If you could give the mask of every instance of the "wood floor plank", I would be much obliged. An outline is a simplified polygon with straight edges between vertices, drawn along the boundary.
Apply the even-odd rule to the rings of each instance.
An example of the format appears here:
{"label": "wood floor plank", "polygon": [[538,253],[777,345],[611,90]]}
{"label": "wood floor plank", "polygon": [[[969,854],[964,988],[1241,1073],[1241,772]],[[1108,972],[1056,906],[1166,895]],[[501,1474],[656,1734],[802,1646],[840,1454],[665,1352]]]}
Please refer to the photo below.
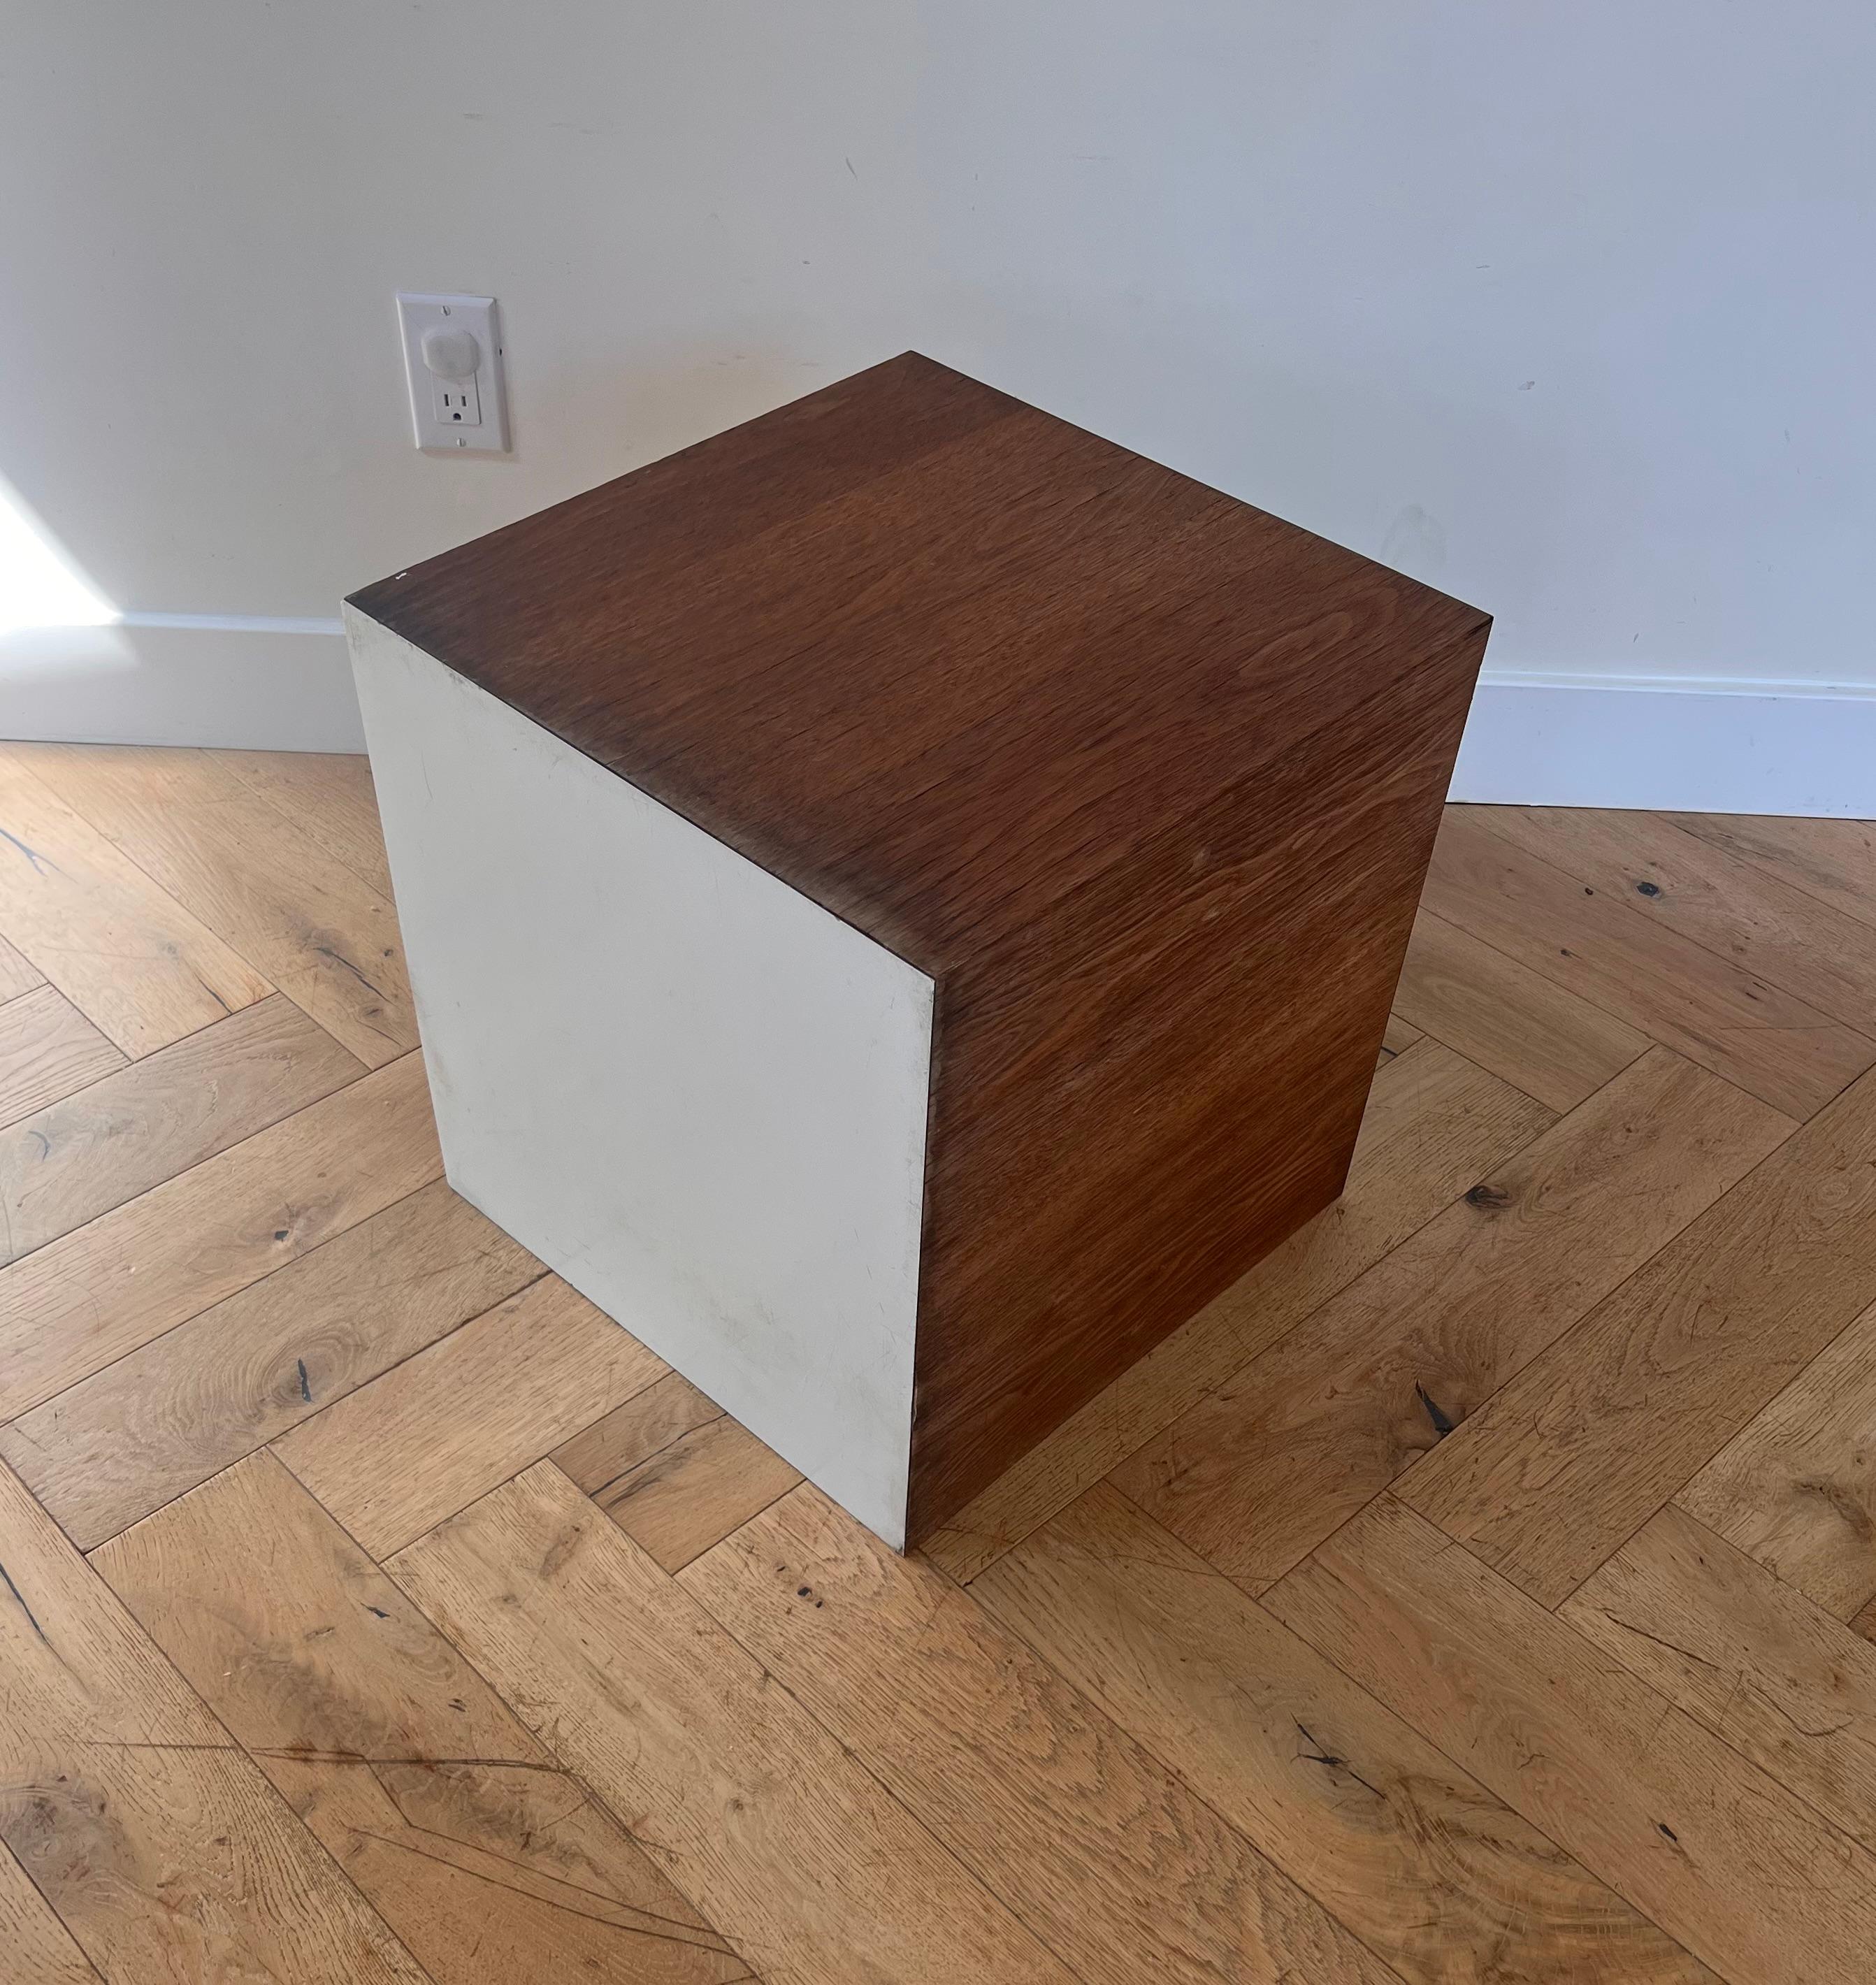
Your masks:
{"label": "wood floor plank", "polygon": [[245,784],[293,818],[325,851],[345,863],[388,900],[393,893],[368,760],[364,755],[237,751],[221,754]]}
{"label": "wood floor plank", "polygon": [[1390,1056],[1398,1055],[1423,1038],[1421,1033],[1404,1019],[1396,1013],[1390,1012],[1384,1035],[1383,1053]]}
{"label": "wood floor plank", "polygon": [[88,1087],[0,1131],[0,1263],[16,1259],[356,1080],[364,1066],[290,1001],[277,994],[127,1066],[120,1064]]}
{"label": "wood floor plank", "polygon": [[1401,1497],[1545,1604],[1557,1604],[1616,1548],[1876,1298],[1876,1077],[1866,1077],[1807,1123],[1400,1480]]}
{"label": "wood floor plank", "polygon": [[89,1550],[498,1303],[546,1272],[530,1254],[438,1181],[385,1209],[0,1428],[0,1452],[73,1540]]}
{"label": "wood floor plank", "polygon": [[0,1843],[0,1967],[20,1985],[101,1985],[100,1977],[8,1849]]}
{"label": "wood floor plank", "polygon": [[1555,1120],[1551,1110],[1438,1043],[1423,1040],[1378,1070],[1343,1197],[1090,1402],[924,1543],[925,1554],[963,1582],[1083,1492],[1202,1397],[1304,1318]]}
{"label": "wood floor plank", "polygon": [[54,989],[43,985],[0,1006],[0,1127],[13,1123],[126,1065],[124,1054]]}
{"label": "wood floor plank", "polygon": [[245,1460],[93,1553],[92,1563],[439,1985],[602,1979],[623,1985],[719,1985],[749,1970],[666,1877],[526,1730],[486,1683],[270,1454]]}
{"label": "wood floor plank", "polygon": [[1345,1197],[1052,1436],[911,1560],[895,1557],[444,1184],[418,1056],[395,1056],[409,1003],[368,952],[394,923],[367,766],[346,757],[0,745],[0,1978],[34,1985],[503,1984],[514,1978],[799,1985],[1133,1985],[1133,1980],[1864,1985],[1876,1920],[1876,840],[1870,824],[1454,808],[1402,976]]}
{"label": "wood floor plank", "polygon": [[1792,1116],[1810,1116],[1876,1060],[1876,1043],[1682,935],[1655,923],[1615,895],[1594,888],[1502,836],[1476,808],[1449,808],[1436,845],[1422,904],[1429,910]]}
{"label": "wood floor plank", "polygon": [[1646,1034],[1422,908],[1418,913],[1395,998],[1396,1009],[1431,1036],[1559,1112],[1570,1110],[1641,1056],[1650,1044]]}
{"label": "wood floor plank", "polygon": [[0,929],[38,971],[126,1054],[147,1054],[266,996],[274,989],[253,967],[27,768],[16,746],[0,747]]}
{"label": "wood floor plank", "polygon": [[44,977],[28,959],[0,936],[0,1001],[10,1001],[45,983]]}
{"label": "wood floor plank", "polygon": [[1838,1619],[1849,1620],[1876,1598],[1876,1308],[1871,1308],[1823,1350],[1695,1476],[1675,1500],[1687,1511]]}
{"label": "wood floor plank", "polygon": [[275,1446],[290,1468],[374,1558],[393,1552],[565,1442],[573,1432],[660,1378],[668,1369],[656,1355],[558,1278],[548,1275],[293,1429]]}
{"label": "wood floor plank", "polygon": [[1229,1980],[1381,1980],[1397,1976],[1160,1764],[1065,1683],[973,1600],[926,1563],[898,1557],[810,1486],[793,1491],[689,1567],[680,1582],[992,1891],[1092,1985],[1197,1985]]}
{"label": "wood floor plank", "polygon": [[1669,1505],[1559,1608],[1560,1617],[1853,1838],[1876,1847],[1876,1648],[1684,1513]]}
{"label": "wood floor plank", "polygon": [[1254,1593],[1278,1577],[1475,1411],[1495,1392],[1786,1138],[1793,1120],[1665,1049],[1654,1048],[1344,1290],[1311,1319],[1235,1375],[1114,1472],[1116,1486],[1207,1560]]}
{"label": "wood floor plank", "polygon": [[569,1766],[624,1816],[637,1839],[770,1985],[1067,1985],[1072,1974],[885,1792],[696,1602],[547,1462],[502,1486],[396,1557],[386,1568]]}
{"label": "wood floor plank", "polygon": [[1599,1881],[1342,1674],[1334,1665],[1104,1484],[980,1575],[972,1594],[1408,1979],[1435,1985],[1472,1980],[1616,1981],[1704,1979],[1708,1973]]}
{"label": "wood floor plank", "polygon": [[676,1373],[670,1372],[556,1449],[549,1457],[668,1571],[678,1571],[801,1481],[800,1473]]}
{"label": "wood floor plank", "polygon": [[421,1060],[414,1055],[371,1074],[0,1270],[0,1419],[19,1414],[440,1176],[441,1167]]}
{"label": "wood floor plank", "polygon": [[0,1469],[0,1530],[7,1575],[0,1597],[0,1838],[111,1985],[190,1985],[200,1980],[280,1980],[280,1985],[426,1985],[418,1967],[247,1758],[11,1473]]}
{"label": "wood floor plank", "polygon": [[1656,814],[1581,808],[1490,808],[1480,809],[1494,832],[1552,863],[1576,879],[1618,898],[1645,917],[1690,939],[1865,1034],[1876,1031],[1876,929],[1821,902],[1763,865],[1747,861]]}
{"label": "wood floor plank", "polygon": [[1859,821],[1671,813],[1661,817],[1742,859],[1750,862],[1843,913],[1864,922],[1876,924],[1876,823]]}
{"label": "wood floor plank", "polygon": [[389,901],[236,775],[217,752],[51,745],[15,747],[42,779],[169,893],[247,958],[369,1066],[380,1066],[416,1046],[418,1036],[394,915]]}
{"label": "wood floor plank", "polygon": [[676,1371],[666,1373],[561,1445],[548,1458],[603,1508],[607,1490],[615,1480],[662,1452],[680,1439],[723,1416],[722,1409]]}
{"label": "wood floor plank", "polygon": [[1403,1717],[1724,1977],[1741,1985],[1844,1985],[1864,1975],[1876,1939],[1876,1859],[1830,1827],[1780,1785],[1566,1624],[1390,1496],[1384,1496],[1267,1594],[1266,1604]]}

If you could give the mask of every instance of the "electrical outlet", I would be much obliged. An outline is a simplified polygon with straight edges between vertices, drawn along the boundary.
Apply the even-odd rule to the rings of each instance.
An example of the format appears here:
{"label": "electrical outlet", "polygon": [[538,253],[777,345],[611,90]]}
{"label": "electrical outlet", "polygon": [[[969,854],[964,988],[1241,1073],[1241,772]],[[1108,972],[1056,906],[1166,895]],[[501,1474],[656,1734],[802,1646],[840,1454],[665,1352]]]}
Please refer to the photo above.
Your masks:
{"label": "electrical outlet", "polygon": [[495,299],[471,295],[400,293],[397,298],[415,443],[422,450],[445,453],[468,450],[505,452],[508,449],[502,350]]}
{"label": "electrical outlet", "polygon": [[478,426],[481,423],[480,397],[473,374],[461,381],[438,377],[433,378],[433,407],[435,420],[447,425]]}

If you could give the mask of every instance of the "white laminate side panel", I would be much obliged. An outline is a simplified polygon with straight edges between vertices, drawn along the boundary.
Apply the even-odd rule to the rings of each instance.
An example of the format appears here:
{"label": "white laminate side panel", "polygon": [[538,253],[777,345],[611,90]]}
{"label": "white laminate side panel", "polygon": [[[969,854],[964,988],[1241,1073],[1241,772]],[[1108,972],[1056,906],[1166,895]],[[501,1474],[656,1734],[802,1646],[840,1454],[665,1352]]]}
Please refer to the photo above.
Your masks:
{"label": "white laminate side panel", "polygon": [[456,1188],[896,1548],[904,1545],[932,991],[929,977],[376,623],[348,608],[347,626],[448,1175]]}

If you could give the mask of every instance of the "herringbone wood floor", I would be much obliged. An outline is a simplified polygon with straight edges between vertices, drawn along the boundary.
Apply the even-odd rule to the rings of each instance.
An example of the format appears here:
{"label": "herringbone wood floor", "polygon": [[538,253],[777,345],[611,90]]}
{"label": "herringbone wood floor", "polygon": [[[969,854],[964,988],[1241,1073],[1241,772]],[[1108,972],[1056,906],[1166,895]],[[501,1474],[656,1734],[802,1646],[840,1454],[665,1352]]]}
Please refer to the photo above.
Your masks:
{"label": "herringbone wood floor", "polygon": [[1876,1970],[1876,843],[1859,825],[1465,808],[1448,818],[1345,1199],[1124,1378],[911,1560],[897,1560],[442,1184],[366,770],[357,760],[17,746],[0,762],[0,1974],[10,1981],[1040,1981],[1867,1980]]}

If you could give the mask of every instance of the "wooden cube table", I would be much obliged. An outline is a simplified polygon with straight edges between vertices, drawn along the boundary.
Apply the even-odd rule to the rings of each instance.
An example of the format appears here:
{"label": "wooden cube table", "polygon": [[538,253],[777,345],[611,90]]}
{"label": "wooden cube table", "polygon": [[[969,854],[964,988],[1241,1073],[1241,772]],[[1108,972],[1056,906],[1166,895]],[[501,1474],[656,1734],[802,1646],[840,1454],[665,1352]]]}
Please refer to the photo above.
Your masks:
{"label": "wooden cube table", "polygon": [[1489,623],[1476,610],[914,354],[906,354],[366,589],[347,603],[349,630],[442,1146],[454,1187],[887,1540],[915,1542],[1341,1191]]}

